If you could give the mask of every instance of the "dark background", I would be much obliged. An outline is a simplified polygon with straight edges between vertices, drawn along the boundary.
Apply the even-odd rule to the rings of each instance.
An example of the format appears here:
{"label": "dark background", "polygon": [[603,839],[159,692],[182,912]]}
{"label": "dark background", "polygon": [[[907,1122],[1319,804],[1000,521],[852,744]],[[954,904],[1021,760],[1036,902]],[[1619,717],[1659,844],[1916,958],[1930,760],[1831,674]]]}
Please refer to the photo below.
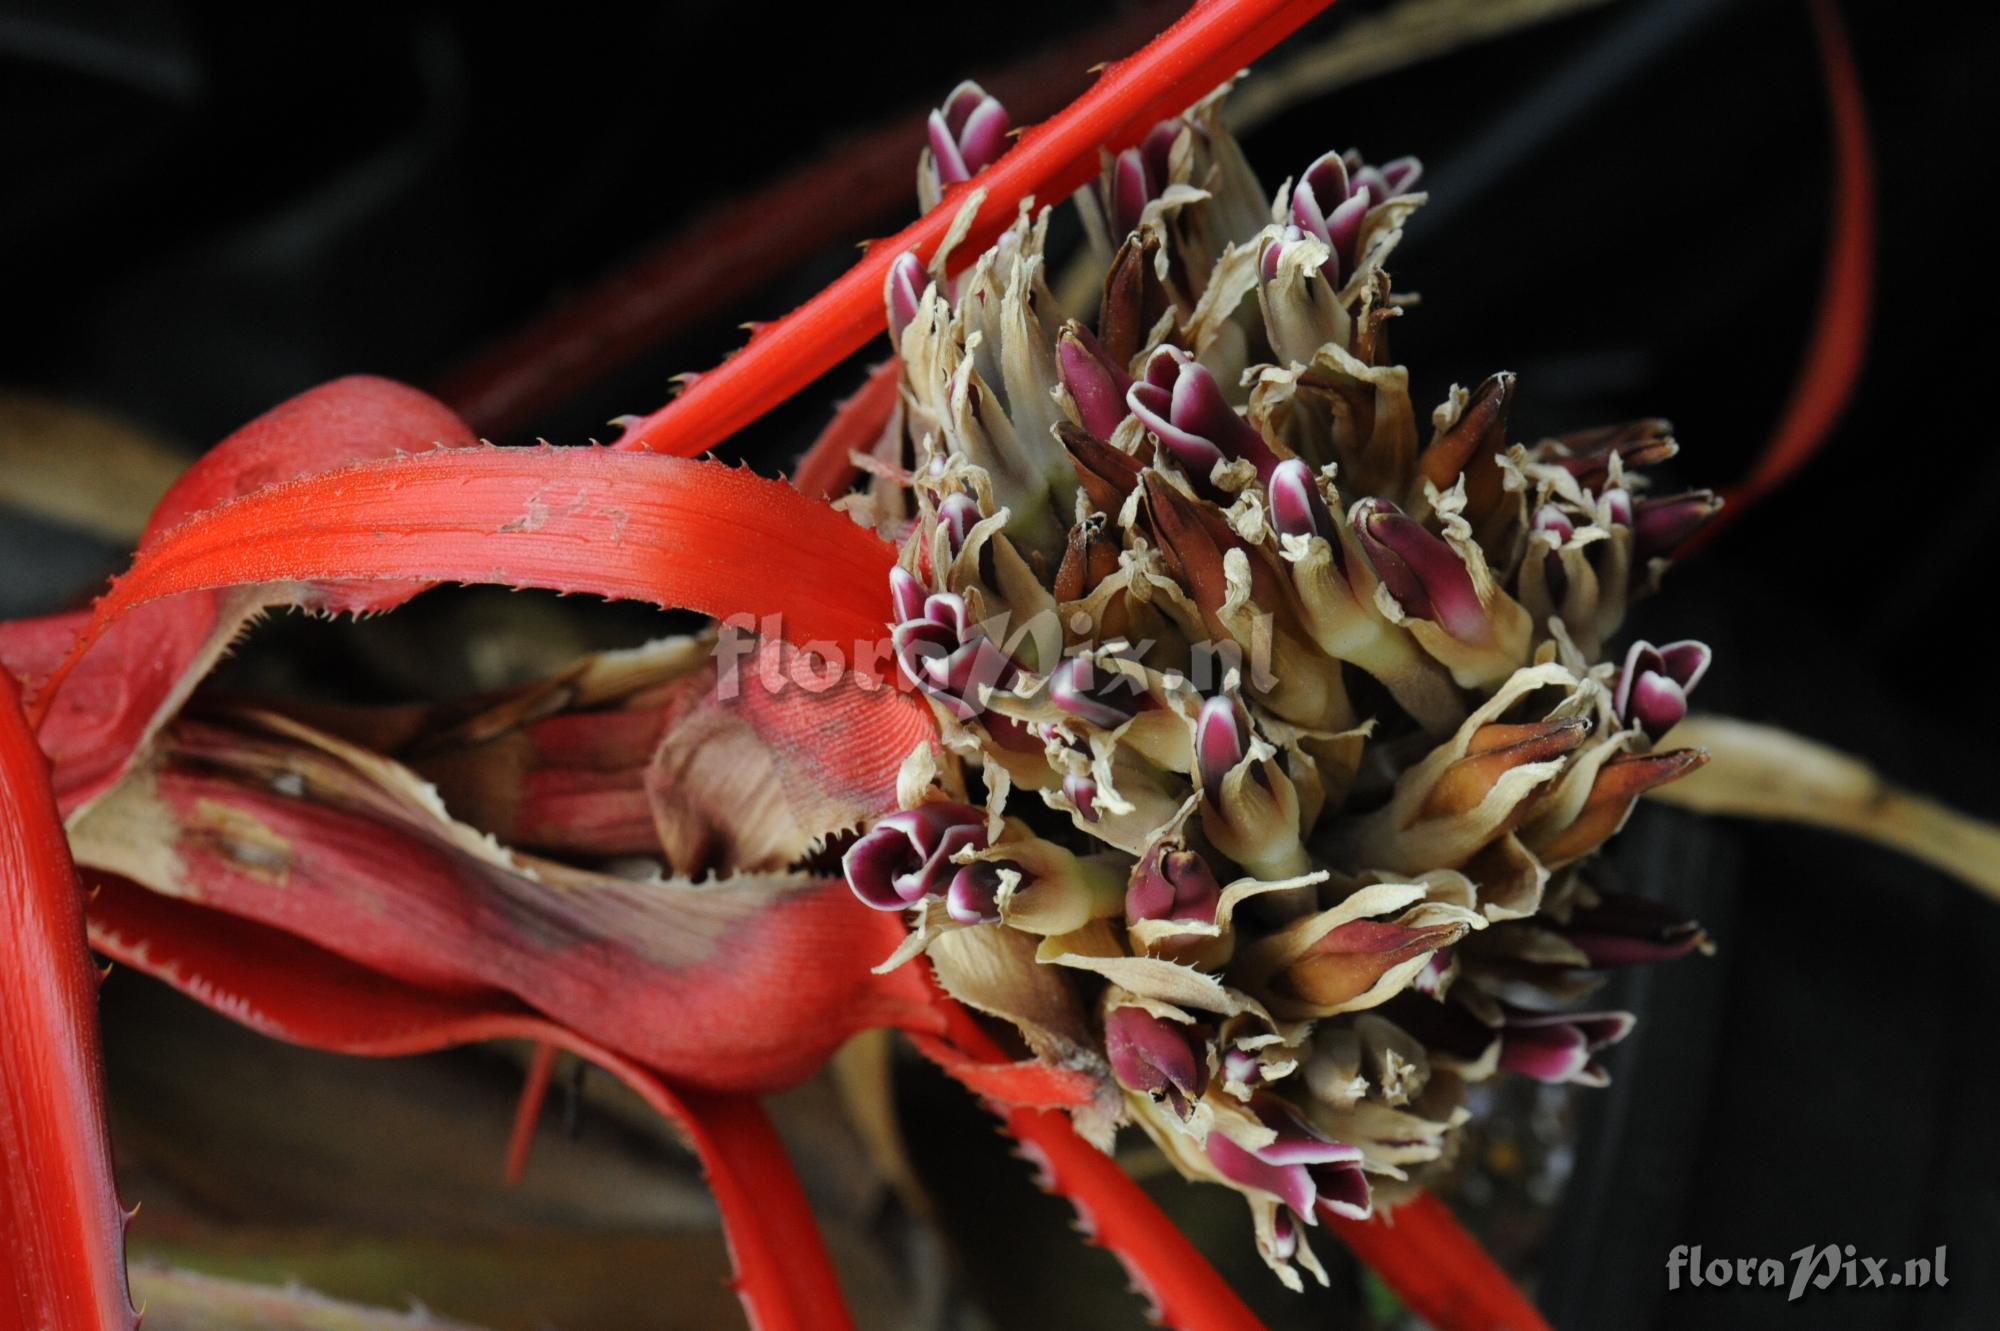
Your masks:
{"label": "dark background", "polygon": [[[1045,99],[1084,86],[1083,68],[1137,44],[1128,37],[1055,65],[1035,53],[1094,24],[1137,30],[1172,7],[662,5],[634,14],[555,6],[517,23],[486,6],[0,5],[0,385],[112,411],[193,453],[290,393],[360,369],[435,388],[476,383],[477,356],[738,196],[889,127],[908,145],[889,187],[857,165],[850,191],[880,202],[878,216],[703,308],[685,308],[575,384],[479,425],[499,441],[579,441],[664,400],[673,374],[710,365],[741,339],[736,324],[786,310],[849,262],[852,243],[908,220],[918,117],[962,75],[1027,64]],[[1575,1175],[1519,1263],[1561,1326],[1975,1327],[2000,1323],[2000,1170],[1991,1127],[1999,1102],[2000,910],[1923,866],[1822,832],[1706,822],[1652,810],[1620,845],[1629,880],[1702,912],[1721,951],[1639,979],[1640,1033],[1614,1058],[1614,1087],[1582,1097]],[[1680,481],[1721,486],[1744,475],[1789,396],[1818,298],[1831,187],[1828,122],[1807,6],[1788,0],[1631,0],[1583,10],[1323,93],[1247,136],[1250,156],[1270,184],[1330,146],[1424,157],[1431,196],[1394,268],[1425,300],[1395,330],[1425,403],[1498,367],[1521,372],[1516,437],[1653,413],[1677,423]],[[1991,657],[2000,454],[1991,425],[1995,80],[2000,18],[1984,6],[1846,4],[1874,133],[1879,233],[1870,356],[1851,409],[1812,465],[1675,575],[1635,621],[1654,640],[1704,635],[1719,652],[1698,704],[1795,729],[1866,757],[1894,780],[1997,817]],[[1952,1285],[1925,1293],[1830,1291],[1791,1307],[1772,1290],[1664,1292],[1664,1261],[1679,1242],[1722,1256],[1776,1256],[1830,1242],[1898,1260],[1950,1245]],[[117,546],[26,513],[0,510],[0,611],[13,615],[73,605],[119,565]],[[857,360],[817,395],[759,425],[732,447],[764,470],[780,469],[859,373]],[[325,687],[450,691],[453,670],[353,683],[364,641],[325,628],[309,641]],[[1062,1321],[1045,1282],[989,1280],[985,1296],[1000,1326]],[[1346,0],[1293,44],[1330,37],[1390,6]],[[604,644],[654,632],[657,619],[618,612],[588,628]],[[909,1093],[987,1149],[975,1112],[945,1109],[920,1081]],[[477,621],[489,603],[460,593],[437,617]],[[825,207],[810,189],[784,208]]]}

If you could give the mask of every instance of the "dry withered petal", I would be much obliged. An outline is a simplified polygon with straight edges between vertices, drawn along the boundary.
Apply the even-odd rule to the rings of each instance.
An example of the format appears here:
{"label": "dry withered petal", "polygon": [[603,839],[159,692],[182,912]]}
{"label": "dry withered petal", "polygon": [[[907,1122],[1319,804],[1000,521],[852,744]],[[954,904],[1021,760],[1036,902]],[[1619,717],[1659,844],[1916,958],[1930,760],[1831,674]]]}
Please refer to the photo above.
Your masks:
{"label": "dry withered petal", "polygon": [[1619,754],[1603,764],[1586,800],[1571,823],[1551,833],[1537,828],[1530,846],[1545,865],[1556,868],[1597,848],[1621,827],[1639,797],[1647,791],[1676,780],[1708,762],[1707,752],[1697,749],[1682,749],[1663,752]]}

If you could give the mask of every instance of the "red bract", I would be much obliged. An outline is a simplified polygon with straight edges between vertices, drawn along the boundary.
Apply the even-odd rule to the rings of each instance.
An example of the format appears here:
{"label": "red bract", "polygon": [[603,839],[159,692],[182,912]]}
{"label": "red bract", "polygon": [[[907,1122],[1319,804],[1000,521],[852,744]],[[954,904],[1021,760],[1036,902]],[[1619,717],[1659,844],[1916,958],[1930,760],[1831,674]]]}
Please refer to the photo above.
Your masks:
{"label": "red bract", "polygon": [[101,1072],[94,1010],[97,977],[84,947],[81,900],[47,778],[47,765],[21,715],[12,680],[0,673],[0,935],[10,951],[0,970],[0,1250],[6,1253],[7,1280],[0,1290],[0,1321],[15,1326],[100,1331],[134,1326],[122,1259],[123,1214],[114,1190],[100,1104]]}

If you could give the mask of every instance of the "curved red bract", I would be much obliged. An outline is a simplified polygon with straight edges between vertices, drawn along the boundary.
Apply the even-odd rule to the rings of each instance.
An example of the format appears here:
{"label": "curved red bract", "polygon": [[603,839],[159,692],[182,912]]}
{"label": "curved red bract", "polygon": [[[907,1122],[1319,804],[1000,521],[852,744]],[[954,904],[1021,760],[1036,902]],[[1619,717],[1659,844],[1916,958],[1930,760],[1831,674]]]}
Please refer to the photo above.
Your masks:
{"label": "curved red bract", "polygon": [[786,484],[716,463],[616,453],[608,450],[536,448],[439,451],[358,464],[294,479],[207,510],[180,524],[147,548],[95,607],[66,662],[43,688],[42,701],[62,690],[65,676],[127,613],[170,595],[274,584],[269,600],[329,610],[380,609],[375,585],[447,582],[486,583],[641,600],[716,615],[776,616],[787,639],[802,646],[826,642],[845,654],[882,638],[890,611],[887,578],[895,556],[888,543]]}

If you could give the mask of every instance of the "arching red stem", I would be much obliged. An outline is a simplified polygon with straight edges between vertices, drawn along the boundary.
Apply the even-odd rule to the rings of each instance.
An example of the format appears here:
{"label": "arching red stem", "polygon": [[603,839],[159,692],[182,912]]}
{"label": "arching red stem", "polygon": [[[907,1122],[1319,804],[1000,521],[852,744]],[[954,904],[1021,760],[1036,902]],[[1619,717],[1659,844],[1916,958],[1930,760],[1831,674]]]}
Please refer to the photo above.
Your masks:
{"label": "arching red stem", "polygon": [[1203,0],[1137,54],[1109,66],[1093,88],[1053,118],[1028,130],[1005,155],[970,181],[949,191],[937,207],[894,237],[874,245],[860,262],[806,304],[758,330],[747,346],[714,370],[696,377],[676,401],[631,424],[616,446],[689,456],[714,447],[808,385],[884,330],[883,289],[889,266],[898,255],[911,250],[928,261],[974,189],[986,192],[975,223],[957,254],[968,263],[1011,223],[1023,198],[1058,202],[1097,174],[1100,148],[1117,151],[1138,141],[1155,122],[1182,111],[1325,8],[1332,0]]}
{"label": "arching red stem", "polygon": [[[636,599],[718,615],[778,616],[785,637],[797,644],[829,644],[846,654],[882,638],[890,610],[886,583],[894,549],[834,510],[784,484],[716,463],[620,454],[603,449],[444,450],[365,463],[286,481],[198,514],[151,544],[97,605],[66,660],[38,695],[38,713],[77,659],[115,620],[138,605],[180,592],[267,584],[352,583],[374,580],[490,583]],[[345,609],[339,593],[315,597],[308,592],[282,591],[274,600]]]}

